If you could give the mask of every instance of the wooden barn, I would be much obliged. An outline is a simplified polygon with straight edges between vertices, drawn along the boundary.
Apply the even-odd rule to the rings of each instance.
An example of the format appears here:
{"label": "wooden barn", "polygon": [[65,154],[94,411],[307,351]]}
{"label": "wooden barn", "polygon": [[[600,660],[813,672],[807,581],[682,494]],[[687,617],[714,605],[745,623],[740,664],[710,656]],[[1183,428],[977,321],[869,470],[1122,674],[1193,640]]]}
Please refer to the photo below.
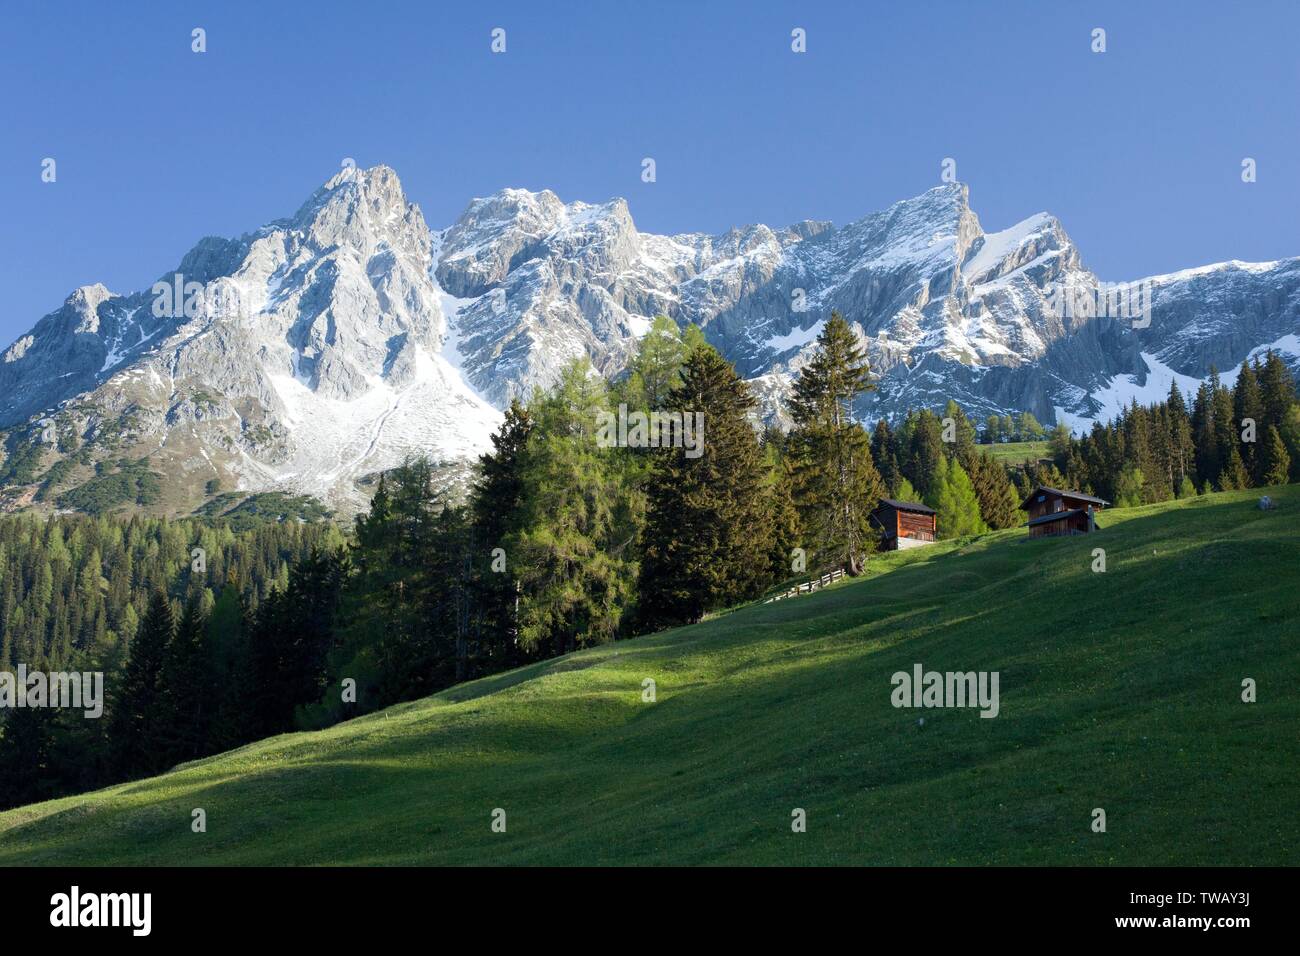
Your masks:
{"label": "wooden barn", "polygon": [[1072,491],[1065,491],[1045,486],[1039,486],[1026,498],[1021,507],[1029,516],[1028,525],[1030,537],[1059,536],[1089,533],[1096,530],[1095,512],[1104,509],[1108,503],[1102,499]]}
{"label": "wooden barn", "polygon": [[884,498],[872,513],[871,520],[882,531],[881,550],[897,550],[922,546],[932,543],[937,539],[937,513],[932,509],[920,503],[898,501]]}

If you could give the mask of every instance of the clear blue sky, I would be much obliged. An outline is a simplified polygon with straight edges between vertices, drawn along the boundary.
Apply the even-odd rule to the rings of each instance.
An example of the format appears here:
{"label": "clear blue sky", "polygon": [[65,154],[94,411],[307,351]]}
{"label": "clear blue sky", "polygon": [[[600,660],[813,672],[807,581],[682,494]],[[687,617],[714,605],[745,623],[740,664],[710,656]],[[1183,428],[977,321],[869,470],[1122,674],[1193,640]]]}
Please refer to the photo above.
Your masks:
{"label": "clear blue sky", "polygon": [[[1266,260],[1300,254],[1300,2],[1152,2],[538,3],[43,2],[9,1],[0,20],[0,339],[10,342],[79,285],[100,280],[119,293],[146,287],[204,234],[237,235],[290,212],[346,158],[393,166],[433,227],[450,224],[471,197],[509,186],[553,189],[565,200],[627,197],[639,228],[656,232],[722,231],[734,224],[829,219],[841,224],[936,185],[943,157],[953,157],[986,229],[998,229],[1042,209],[1058,215],[1100,277],[1119,280],[1232,258]],[[1242,184],[1240,163],[1248,155],[1258,162],[1258,183]],[[208,53],[190,52],[190,30],[207,29]],[[808,53],[790,52],[792,28],[807,29]],[[57,159],[58,183],[40,182],[42,158]],[[507,30],[507,53],[490,53],[490,30]],[[658,182],[640,182],[644,156],[657,159]],[[1090,52],[1092,28],[1107,30],[1107,53]]]}

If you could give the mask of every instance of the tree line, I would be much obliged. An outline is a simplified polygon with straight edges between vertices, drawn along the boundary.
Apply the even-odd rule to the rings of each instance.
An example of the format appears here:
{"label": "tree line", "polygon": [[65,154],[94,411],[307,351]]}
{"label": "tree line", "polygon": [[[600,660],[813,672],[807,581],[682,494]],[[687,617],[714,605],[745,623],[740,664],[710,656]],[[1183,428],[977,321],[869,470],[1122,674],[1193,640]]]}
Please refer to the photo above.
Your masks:
{"label": "tree line", "polygon": [[[219,645],[228,641],[232,608],[254,617],[268,600],[276,601],[311,555],[342,547],[344,536],[330,524],[266,523],[237,532],[226,522],[61,515],[48,519],[21,514],[0,519],[0,671],[14,673],[20,663],[30,672],[101,672],[109,698],[103,719],[84,719],[80,711],[8,709],[0,713],[0,807],[92,788],[129,776],[147,764],[118,751],[148,739],[138,735],[128,741],[123,716],[133,696],[128,675],[155,694],[160,687],[181,688],[192,686],[184,671],[194,663],[180,654],[201,624]],[[152,767],[197,754],[203,747],[187,747],[181,740],[159,741]],[[148,718],[159,731],[186,727],[157,709],[150,697]],[[218,746],[242,734],[212,735],[210,746]],[[186,638],[173,642],[174,620],[181,620]],[[215,669],[201,678],[216,685],[220,679]],[[179,707],[180,699],[173,692],[167,706]]]}
{"label": "tree line", "polygon": [[[1007,468],[980,443],[979,430],[956,403],[867,427],[853,415],[861,397],[875,387],[858,337],[837,313],[827,322],[793,387],[790,430],[761,429],[751,390],[696,328],[656,318],[624,376],[607,382],[581,360],[563,369],[555,386],[511,403],[464,501],[437,494],[433,465],[419,458],[381,475],[372,502],[345,536],[330,524],[277,523],[238,533],[222,522],[23,518],[0,523],[0,566],[7,572],[0,608],[7,641],[0,664],[104,670],[110,693],[104,720],[26,710],[9,713],[0,738],[0,802],[11,805],[137,777],[276,733],[318,727],[581,647],[692,622],[833,566],[860,574],[879,537],[871,516],[882,497],[924,502],[937,510],[941,536],[957,537],[1020,524],[1019,503],[1035,482],[1070,486],[1129,503],[1276,478],[1292,466],[1267,444],[1276,436],[1284,452],[1300,433],[1293,383],[1271,355],[1237,377],[1240,400],[1212,379],[1189,412],[1174,401],[1129,411],[1079,439],[1058,426],[1044,461]],[[699,456],[676,444],[632,440],[612,445],[598,439],[602,414],[618,409],[702,413],[706,428]],[[1254,413],[1265,444],[1243,450],[1236,427],[1245,412]],[[196,545],[209,556],[201,574],[188,563]]]}
{"label": "tree line", "polygon": [[1166,400],[1145,406],[1134,401],[1112,421],[1094,423],[1087,435],[1076,437],[1059,424],[1050,436],[1050,459],[1033,476],[1044,483],[1087,491],[1125,507],[1212,492],[1272,486],[1300,480],[1300,413],[1295,379],[1279,355],[1271,350],[1241,364],[1232,388],[1225,386],[1217,369],[1187,397],[1174,382]]}

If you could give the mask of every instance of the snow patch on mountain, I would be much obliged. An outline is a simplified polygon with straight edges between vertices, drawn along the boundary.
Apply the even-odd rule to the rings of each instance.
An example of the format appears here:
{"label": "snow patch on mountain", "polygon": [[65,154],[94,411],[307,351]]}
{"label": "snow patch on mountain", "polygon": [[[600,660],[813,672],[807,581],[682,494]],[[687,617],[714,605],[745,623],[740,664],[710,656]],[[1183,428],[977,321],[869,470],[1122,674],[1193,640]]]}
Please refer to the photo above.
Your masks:
{"label": "snow patch on mountain", "polygon": [[1127,402],[1162,400],[1172,380],[1193,388],[1216,365],[1227,382],[1242,359],[1270,346],[1300,366],[1300,258],[1266,263],[1226,262],[1155,277],[1152,322],[1144,329],[1108,316],[1056,314],[1061,290],[1094,295],[1099,286],[1059,221],[1045,212],[986,234],[962,184],[944,184],[841,227],[814,221],[662,236],[639,232],[625,200],[566,203],[549,190],[508,189],[471,201],[454,224],[432,231],[390,168],[342,170],[314,192],[295,214],[235,239],[203,238],[162,281],[195,281],[214,291],[196,315],[156,315],[151,291],[118,296],[100,285],[82,287],[5,351],[0,366],[0,427],[42,433],[38,423],[63,410],[92,450],[154,453],[161,471],[202,489],[198,476],[232,477],[241,488],[304,490],[348,510],[364,504],[366,478],[415,454],[464,461],[485,450],[509,400],[553,383],[567,362],[584,356],[601,376],[624,370],[657,314],[696,325],[751,384],[766,420],[785,426],[791,385],[833,310],[849,319],[880,386],[861,399],[855,412],[864,422],[956,400],[974,417],[1027,411],[1080,426],[1116,414]]}
{"label": "snow patch on mountain", "polygon": [[820,334],[825,324],[824,320],[820,320],[805,329],[797,328],[785,334],[770,337],[763,344],[764,348],[777,353],[783,353],[793,348],[801,348],[815,341]]}
{"label": "snow patch on mountain", "polygon": [[1089,397],[1096,408],[1090,415],[1081,415],[1056,406],[1057,422],[1065,422],[1076,435],[1086,434],[1095,421],[1106,422],[1117,417],[1135,401],[1141,406],[1162,402],[1168,398],[1172,384],[1176,383],[1185,396],[1194,396],[1200,384],[1200,379],[1181,374],[1163,363],[1155,356],[1145,352],[1139,354],[1145,370],[1139,374],[1114,376],[1104,387],[1094,390]]}

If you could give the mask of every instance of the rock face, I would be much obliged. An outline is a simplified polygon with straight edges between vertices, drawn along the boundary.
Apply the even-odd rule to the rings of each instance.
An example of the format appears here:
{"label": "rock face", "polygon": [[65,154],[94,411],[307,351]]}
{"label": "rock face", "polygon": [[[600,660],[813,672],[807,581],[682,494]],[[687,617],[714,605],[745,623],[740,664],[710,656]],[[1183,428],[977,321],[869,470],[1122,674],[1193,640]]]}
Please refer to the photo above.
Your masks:
{"label": "rock face", "polygon": [[292,216],[236,240],[204,239],[153,290],[115,297],[99,286],[81,289],[4,354],[0,367],[0,423],[12,427],[34,415],[50,417],[57,402],[89,447],[131,447],[149,456],[171,483],[187,486],[189,499],[213,477],[226,487],[311,493],[347,509],[365,500],[358,479],[418,453],[459,461],[485,448],[499,412],[470,389],[443,350],[449,339],[442,292],[432,274],[433,239],[418,207],[408,202],[392,169],[344,170],[323,186]]}
{"label": "rock face", "polygon": [[858,410],[872,419],[955,399],[975,416],[1020,412],[1080,424],[1112,413],[1124,400],[1235,367],[1250,353],[1271,345],[1293,364],[1300,358],[1300,261],[1226,263],[1146,280],[1151,308],[1140,321],[1108,309],[1062,307],[1106,298],[1058,220],[1042,212],[1000,232],[984,233],[962,184],[944,185],[841,228],[811,221],[780,229],[755,224],[717,236],[639,234],[624,201],[566,204],[552,193],[509,189],[472,201],[454,225],[431,232],[391,169],[345,169],[314,193],[295,215],[237,239],[204,238],[150,290],[116,296],[100,285],[83,287],[0,355],[0,428],[8,429],[7,456],[58,431],[75,435],[82,463],[126,449],[148,455],[187,503],[211,477],[229,487],[311,493],[347,510],[365,501],[367,477],[415,453],[462,463],[483,449],[508,400],[551,383],[562,365],[583,354],[606,376],[621,371],[656,313],[696,324],[753,385],[768,418],[781,423],[790,382],[833,309],[855,324],[880,383]]}
{"label": "rock face", "polygon": [[[861,415],[895,417],[914,407],[939,406],[952,397],[977,416],[1030,410],[1041,420],[1087,421],[1110,409],[1093,395],[1135,380],[1140,387],[1165,362],[1183,377],[1204,378],[1213,364],[1227,370],[1256,348],[1274,344],[1295,362],[1300,350],[1292,337],[1300,327],[1298,260],[1255,265],[1231,263],[1145,280],[1151,320],[1105,308],[1107,289],[1086,267],[1059,221],[1043,212],[1000,232],[984,233],[962,184],[937,188],[839,229],[812,221],[777,230],[758,224],[717,236],[638,234],[622,199],[599,205],[565,204],[552,194],[509,190],[473,202],[458,222],[439,235],[437,279],[456,299],[468,380],[497,405],[551,381],[559,365],[583,353],[606,375],[622,368],[649,316],[666,313],[680,323],[695,322],[754,385],[769,418],[781,422],[788,385],[832,309],[856,324],[881,384],[859,407]],[[1088,307],[1062,309],[1062,302],[1077,302]]]}

